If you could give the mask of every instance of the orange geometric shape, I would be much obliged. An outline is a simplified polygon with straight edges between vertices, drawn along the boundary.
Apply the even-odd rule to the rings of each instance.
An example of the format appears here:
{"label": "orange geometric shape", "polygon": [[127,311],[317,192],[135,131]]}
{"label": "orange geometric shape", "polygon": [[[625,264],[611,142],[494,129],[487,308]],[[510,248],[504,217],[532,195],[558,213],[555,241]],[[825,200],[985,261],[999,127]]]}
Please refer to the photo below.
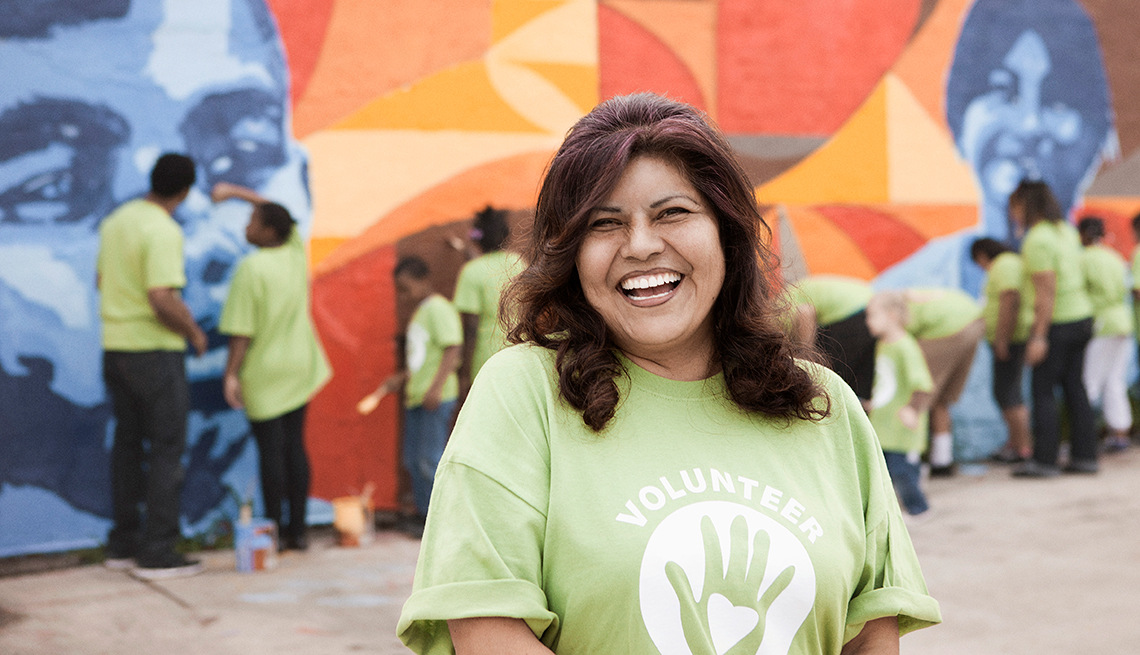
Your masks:
{"label": "orange geometric shape", "polygon": [[381,217],[358,237],[348,240],[322,260],[314,269],[314,275],[319,276],[327,274],[381,247],[393,244],[402,238],[430,227],[464,219],[487,204],[508,208],[533,208],[543,171],[553,155],[553,150],[518,155],[471,169],[421,194]]}
{"label": "orange geometric shape", "polygon": [[640,25],[606,5],[598,5],[599,56],[599,85],[601,99],[641,91],[652,91],[703,109],[706,105],[703,94],[692,73],[681,59],[664,43]]}
{"label": "orange geometric shape", "polygon": [[408,89],[397,91],[374,101],[334,125],[332,129],[406,129],[544,133],[545,131],[521,116],[498,95],[488,76],[485,64],[481,61],[465,63],[427,77]]}
{"label": "orange geometric shape", "polygon": [[887,100],[886,85],[880,84],[862,106],[838,132],[821,148],[782,175],[760,187],[757,192],[761,202],[797,204],[803,205],[839,203],[860,204],[881,204],[889,201],[889,164],[887,154]]}
{"label": "orange geometric shape", "polygon": [[492,19],[492,41],[496,43],[533,19],[547,12],[564,4],[566,0],[493,0]]}
{"label": "orange geometric shape", "polygon": [[975,0],[940,0],[919,31],[895,64],[892,70],[906,85],[929,114],[945,125],[945,79],[966,12]]}
{"label": "orange geometric shape", "polygon": [[978,194],[972,171],[967,163],[959,156],[944,120],[932,117],[900,79],[892,73],[888,73],[883,80],[887,95],[887,153],[890,169],[889,196],[892,202],[905,203],[977,203]]}
{"label": "orange geometric shape", "polygon": [[386,0],[381,4],[368,0],[337,0],[326,31],[321,54],[303,95],[297,103],[294,118],[294,131],[300,138],[339,121],[375,99],[403,86],[461,62],[480,59],[491,44],[491,7],[489,2],[472,2],[468,0],[432,0],[429,12],[440,19],[425,20],[425,4],[420,0]]}
{"label": "orange geometric shape", "polygon": [[976,204],[962,205],[913,205],[892,203],[891,205],[879,207],[881,211],[888,212],[894,217],[911,228],[927,240],[951,234],[978,224],[978,209]]}
{"label": "orange geometric shape", "polygon": [[785,206],[786,214],[802,250],[808,271],[812,274],[832,274],[845,275],[866,280],[874,278],[878,272],[848,234],[812,208],[796,206]]}
{"label": "orange geometric shape", "polygon": [[721,126],[728,133],[826,136],[832,133],[855,111],[898,57],[909,40],[919,16],[920,0],[798,0],[721,0],[718,13],[718,115]]}
{"label": "orange geometric shape", "polygon": [[308,242],[309,266],[310,270],[315,270],[318,264],[349,239],[342,237],[311,237]]}
{"label": "orange geometric shape", "polygon": [[717,53],[717,2],[713,0],[608,0],[605,4],[637,23],[644,29],[655,36],[681,61],[694,78],[708,107],[709,114],[715,116]]}
{"label": "orange geometric shape", "polygon": [[302,4],[288,0],[268,0],[268,4],[276,19],[286,54],[286,59],[289,70],[291,103],[295,107],[299,98],[303,96],[306,87],[319,59],[335,0],[310,0]]}
{"label": "orange geometric shape", "polygon": [[881,272],[892,265],[901,261],[924,245],[926,241],[920,234],[908,225],[887,213],[867,206],[848,205],[814,206],[815,211],[829,220],[847,235],[877,272]]}
{"label": "orange geometric shape", "polygon": [[583,114],[587,112],[597,104],[598,98],[598,71],[596,66],[579,65],[548,62],[521,62],[515,62],[534,71],[555,85],[581,109]]}

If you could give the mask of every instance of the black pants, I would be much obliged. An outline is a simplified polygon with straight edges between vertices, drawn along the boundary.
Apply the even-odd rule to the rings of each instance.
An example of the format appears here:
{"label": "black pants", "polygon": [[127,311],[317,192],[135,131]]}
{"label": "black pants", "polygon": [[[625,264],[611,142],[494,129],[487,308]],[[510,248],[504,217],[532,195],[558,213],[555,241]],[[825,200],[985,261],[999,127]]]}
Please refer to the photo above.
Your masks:
{"label": "black pants", "polygon": [[1034,458],[1039,464],[1057,465],[1060,439],[1059,420],[1054,388],[1060,384],[1069,413],[1070,425],[1070,452],[1072,461],[1095,462],[1097,457],[1094,413],[1091,408],[1083,378],[1085,348],[1092,337],[1092,318],[1074,322],[1051,325],[1048,335],[1048,352],[1046,358],[1032,369],[1031,382],[1034,447]]}
{"label": "black pants", "polygon": [[[306,532],[306,510],[310,484],[310,472],[309,461],[305,450],[303,428],[307,405],[303,405],[297,409],[280,416],[264,421],[250,421],[251,429],[258,443],[260,476],[266,516],[278,525],[279,535],[283,538],[301,538]],[[283,523],[282,503],[286,499],[289,505],[289,522]]]}
{"label": "black pants", "polygon": [[144,566],[148,562],[161,562],[172,554],[180,534],[180,504],[184,473],[181,461],[185,446],[189,405],[189,387],[186,379],[184,353],[167,351],[133,352],[105,351],[103,359],[103,377],[111,399],[116,423],[111,458],[113,526],[108,536],[108,553],[114,557],[136,557]]}
{"label": "black pants", "polygon": [[866,309],[833,324],[819,327],[816,342],[818,349],[826,355],[830,363],[830,367],[852,388],[860,399],[867,400],[871,398],[874,380],[876,347],[877,341],[870,333],[866,323]]}

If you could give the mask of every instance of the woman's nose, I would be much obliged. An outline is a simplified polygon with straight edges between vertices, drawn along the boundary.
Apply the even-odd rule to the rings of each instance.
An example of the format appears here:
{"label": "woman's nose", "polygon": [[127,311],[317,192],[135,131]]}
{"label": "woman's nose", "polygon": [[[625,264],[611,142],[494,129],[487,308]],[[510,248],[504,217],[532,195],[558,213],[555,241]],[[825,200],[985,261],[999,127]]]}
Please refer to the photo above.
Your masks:
{"label": "woman's nose", "polygon": [[657,227],[648,222],[642,223],[636,222],[628,228],[628,237],[624,248],[626,257],[634,259],[644,260],[662,252],[664,248],[664,241]]}

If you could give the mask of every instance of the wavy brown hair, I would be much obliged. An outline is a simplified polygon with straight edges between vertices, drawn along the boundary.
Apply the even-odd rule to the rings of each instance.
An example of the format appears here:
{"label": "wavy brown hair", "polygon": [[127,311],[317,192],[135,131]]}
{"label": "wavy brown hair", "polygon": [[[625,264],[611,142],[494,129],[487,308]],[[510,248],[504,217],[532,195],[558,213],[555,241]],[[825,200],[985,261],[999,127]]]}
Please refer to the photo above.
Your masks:
{"label": "wavy brown hair", "polygon": [[714,210],[726,266],[724,283],[713,306],[716,358],[709,370],[720,364],[732,400],[742,409],[779,418],[817,420],[830,414],[830,400],[811,374],[794,361],[802,352],[784,334],[777,317],[777,297],[781,285],[777,257],[764,245],[771,233],[761,218],[752,189],[723,136],[693,107],[646,92],[607,100],[576,123],[548,167],[538,198],[535,219],[525,253],[529,264],[505,292],[500,314],[512,317],[508,338],[513,343],[529,342],[555,351],[560,394],[594,431],[601,431],[613,416],[620,397],[615,380],[624,371],[603,317],[586,300],[575,263],[592,211],[608,197],[631,160],[641,156],[659,157],[677,166]]}

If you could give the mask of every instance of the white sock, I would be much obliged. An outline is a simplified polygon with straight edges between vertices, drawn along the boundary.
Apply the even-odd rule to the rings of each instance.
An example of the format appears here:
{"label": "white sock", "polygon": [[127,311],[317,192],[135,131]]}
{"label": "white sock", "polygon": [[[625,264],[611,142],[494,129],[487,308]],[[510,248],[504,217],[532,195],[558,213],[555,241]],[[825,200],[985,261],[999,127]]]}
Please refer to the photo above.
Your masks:
{"label": "white sock", "polygon": [[935,434],[931,437],[931,441],[929,453],[929,462],[932,467],[937,468],[942,468],[949,467],[953,462],[953,443],[952,434],[948,432]]}

